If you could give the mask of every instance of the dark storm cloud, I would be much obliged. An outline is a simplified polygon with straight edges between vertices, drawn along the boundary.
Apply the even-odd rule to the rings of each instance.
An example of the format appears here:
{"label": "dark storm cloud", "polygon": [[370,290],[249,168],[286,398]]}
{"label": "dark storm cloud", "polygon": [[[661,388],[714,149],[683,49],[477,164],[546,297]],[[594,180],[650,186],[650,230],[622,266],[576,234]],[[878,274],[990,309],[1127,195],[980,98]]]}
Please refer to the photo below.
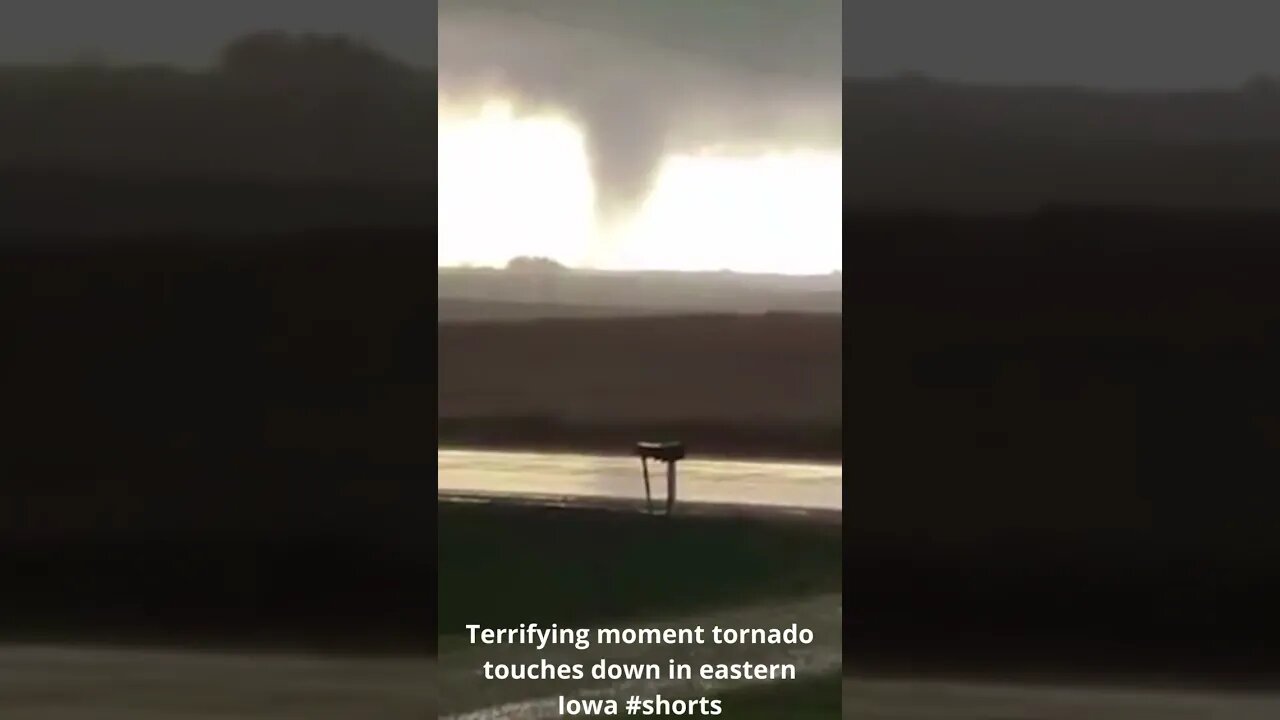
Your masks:
{"label": "dark storm cloud", "polygon": [[696,4],[672,0],[544,0],[447,0],[441,6],[439,60],[442,89],[450,94],[502,90],[529,105],[550,107],[573,116],[585,131],[602,218],[606,222],[632,210],[646,194],[663,156],[672,152],[717,149],[724,151],[840,147],[840,3],[836,0],[705,0]]}
{"label": "dark storm cloud", "polygon": [[447,0],[441,11],[455,19],[442,48],[437,47],[437,4],[426,0],[119,0],[0,0],[0,62],[58,62],[86,52],[110,61],[207,66],[226,42],[240,35],[263,29],[350,34],[416,66],[432,66],[441,55],[448,61],[445,72],[466,76],[473,90],[476,78],[496,71],[522,99],[547,104],[577,117],[585,128],[604,210],[623,209],[644,194],[662,151],[674,148],[701,148],[714,143],[751,148],[814,142],[832,147],[839,139],[840,0]]}

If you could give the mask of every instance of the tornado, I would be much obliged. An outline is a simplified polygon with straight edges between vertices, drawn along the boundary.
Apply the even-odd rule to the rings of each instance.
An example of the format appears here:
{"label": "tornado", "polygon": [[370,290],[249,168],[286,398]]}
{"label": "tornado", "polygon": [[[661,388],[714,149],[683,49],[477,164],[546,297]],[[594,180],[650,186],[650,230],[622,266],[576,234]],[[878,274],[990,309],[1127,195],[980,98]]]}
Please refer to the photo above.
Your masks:
{"label": "tornado", "polygon": [[[569,21],[559,22],[519,8],[548,7],[530,1],[441,3],[438,69],[442,90],[454,96],[468,92],[500,94],[528,112],[559,114],[572,120],[582,131],[595,193],[596,226],[607,229],[624,225],[643,205],[653,188],[664,159],[674,154],[708,151],[761,153],[800,148],[840,151],[841,109],[840,3],[829,2],[831,17],[816,21],[836,34],[814,73],[769,72],[724,52],[665,47],[652,38],[642,40],[617,32],[601,32]],[[802,52],[812,43],[803,38],[786,40]],[[766,47],[772,39],[761,37],[746,45]]]}
{"label": "tornado", "polygon": [[643,203],[652,188],[665,152],[664,129],[658,117],[642,102],[605,94],[584,101],[578,112],[583,121],[587,153],[596,191],[596,219],[599,226],[606,229],[624,224]]}

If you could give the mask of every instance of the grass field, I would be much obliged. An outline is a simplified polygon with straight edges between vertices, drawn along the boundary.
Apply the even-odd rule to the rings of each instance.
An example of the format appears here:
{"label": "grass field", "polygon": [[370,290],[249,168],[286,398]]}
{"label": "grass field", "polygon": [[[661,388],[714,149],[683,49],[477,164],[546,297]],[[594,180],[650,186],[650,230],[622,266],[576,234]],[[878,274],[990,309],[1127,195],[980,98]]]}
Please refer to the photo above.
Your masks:
{"label": "grass field", "polygon": [[837,672],[725,693],[720,696],[723,717],[735,720],[772,720],[783,718],[790,720],[829,720],[841,717],[842,709],[842,678]]}
{"label": "grass field", "polygon": [[470,621],[511,627],[522,622],[597,622],[602,620],[685,613],[718,606],[839,591],[841,587],[841,526],[798,521],[707,517],[669,518],[611,512],[532,508],[509,508],[442,503],[439,512],[439,621],[442,635],[460,634]]}
{"label": "grass field", "polygon": [[[623,700],[635,691],[644,696],[695,697],[706,693],[684,683],[653,682],[629,689],[616,683],[584,681],[519,683],[486,681],[476,675],[483,661],[591,663],[600,658],[629,663],[706,662],[793,662],[801,679],[806,671],[829,672],[840,664],[841,531],[838,525],[771,519],[704,517],[662,517],[594,510],[477,506],[444,502],[440,508],[439,591],[441,711],[445,717],[468,718],[481,708],[510,707],[543,718],[561,694],[569,698],[581,693]],[[528,622],[573,627],[785,627],[794,622],[815,632],[814,644],[793,649],[769,646],[618,646],[582,651],[553,645],[541,652],[527,647],[470,645],[464,629],[465,624],[512,628]],[[774,717],[838,717],[839,691],[834,685],[831,692],[802,695],[797,713]],[[785,691],[781,703],[797,691],[787,683],[761,692]],[[715,689],[735,697],[743,689]],[[823,714],[834,702],[837,714]]]}
{"label": "grass field", "polygon": [[721,315],[460,323],[438,325],[438,442],[454,446],[529,447],[591,450],[615,448],[645,437],[678,437],[705,452],[742,456],[840,458],[842,445],[842,324],[839,315]]}

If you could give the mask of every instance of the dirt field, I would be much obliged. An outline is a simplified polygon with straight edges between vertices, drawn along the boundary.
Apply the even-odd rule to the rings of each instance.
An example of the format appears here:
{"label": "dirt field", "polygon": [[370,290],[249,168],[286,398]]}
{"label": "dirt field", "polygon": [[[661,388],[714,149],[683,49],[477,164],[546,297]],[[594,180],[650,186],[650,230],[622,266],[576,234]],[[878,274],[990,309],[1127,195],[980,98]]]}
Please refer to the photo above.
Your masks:
{"label": "dirt field", "polygon": [[561,320],[514,323],[441,324],[438,329],[440,443],[519,444],[524,441],[585,447],[628,443],[644,435],[678,437],[707,449],[742,452],[839,456],[842,415],[842,324],[838,315],[777,315]]}

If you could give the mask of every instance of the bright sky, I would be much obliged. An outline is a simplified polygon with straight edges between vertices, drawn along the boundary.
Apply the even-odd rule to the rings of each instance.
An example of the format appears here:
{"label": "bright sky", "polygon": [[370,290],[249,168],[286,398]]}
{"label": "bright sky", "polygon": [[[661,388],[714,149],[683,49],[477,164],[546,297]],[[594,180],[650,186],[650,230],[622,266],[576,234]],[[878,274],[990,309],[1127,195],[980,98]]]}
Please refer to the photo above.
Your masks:
{"label": "bright sky", "polygon": [[508,104],[493,102],[482,108],[439,106],[439,264],[502,265],[517,255],[547,256],[569,266],[609,269],[722,270],[800,274],[823,273],[842,268],[842,163],[839,153],[796,152],[757,157],[675,156],[666,158],[650,197],[629,227],[597,232],[594,219],[594,193],[581,131],[568,120],[551,116],[517,117]]}

